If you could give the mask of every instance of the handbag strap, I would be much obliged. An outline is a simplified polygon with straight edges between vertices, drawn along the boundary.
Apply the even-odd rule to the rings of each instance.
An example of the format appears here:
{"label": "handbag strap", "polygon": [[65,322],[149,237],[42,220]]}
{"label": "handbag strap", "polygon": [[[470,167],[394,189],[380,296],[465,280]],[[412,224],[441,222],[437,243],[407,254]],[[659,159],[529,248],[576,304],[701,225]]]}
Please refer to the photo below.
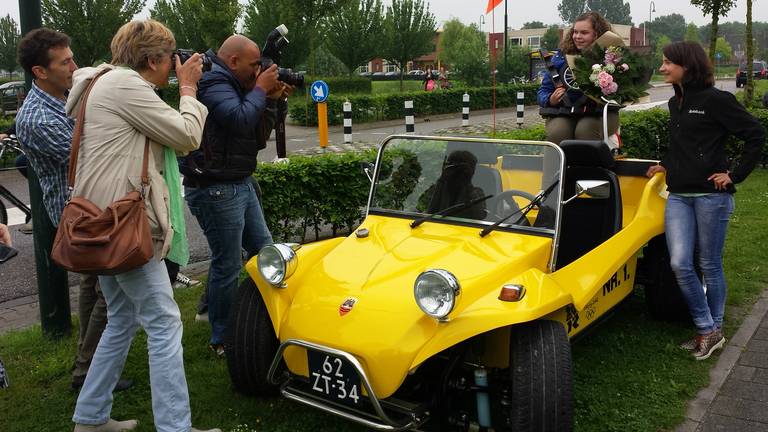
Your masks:
{"label": "handbag strap", "polygon": [[[93,78],[84,92],[78,114],[73,134],[70,155],[70,160],[68,174],[68,201],[73,190],[76,176],[76,168],[82,134],[84,126],[86,103],[89,95],[94,85],[98,79],[111,69],[104,69]],[[149,150],[150,140],[146,136],[143,154],[141,177],[142,188],[141,193],[143,198],[146,188],[149,184],[148,173]]]}

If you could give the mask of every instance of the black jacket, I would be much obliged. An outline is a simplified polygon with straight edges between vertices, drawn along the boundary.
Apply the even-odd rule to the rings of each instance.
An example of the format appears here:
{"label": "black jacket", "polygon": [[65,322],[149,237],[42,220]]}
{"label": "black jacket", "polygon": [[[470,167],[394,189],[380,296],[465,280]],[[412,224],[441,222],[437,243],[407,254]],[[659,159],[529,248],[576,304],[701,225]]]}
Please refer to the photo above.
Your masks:
{"label": "black jacket", "polygon": [[[706,180],[713,174],[731,171],[730,176],[734,183],[739,183],[745,179],[757,164],[766,136],[765,130],[756,118],[751,115],[736,99],[733,94],[710,87],[706,88],[687,86],[682,89],[675,85],[675,95],[668,102],[670,116],[668,149],[660,164],[667,170],[666,179],[669,191],[673,193],[702,193],[719,192],[712,181]],[[726,149],[727,139],[731,134],[744,141],[743,152],[732,168]],[[736,192],[732,184],[727,192]]]}
{"label": "black jacket", "polygon": [[244,91],[235,77],[225,64],[210,49],[206,54],[213,62],[211,70],[204,73],[198,84],[198,100],[208,108],[209,113],[205,123],[200,149],[192,153],[180,162],[180,170],[185,175],[184,185],[202,188],[210,184],[239,182],[249,177],[256,168],[258,151],[265,148],[275,122],[275,106],[274,101],[269,100],[263,90],[257,87],[249,91]]}

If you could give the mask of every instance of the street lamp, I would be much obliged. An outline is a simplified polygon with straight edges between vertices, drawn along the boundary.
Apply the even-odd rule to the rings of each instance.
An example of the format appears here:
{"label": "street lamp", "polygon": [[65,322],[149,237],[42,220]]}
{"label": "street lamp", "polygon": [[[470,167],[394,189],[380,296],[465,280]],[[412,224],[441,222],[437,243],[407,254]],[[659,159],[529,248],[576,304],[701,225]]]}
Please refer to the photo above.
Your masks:
{"label": "street lamp", "polygon": [[484,15],[481,14],[480,17],[479,26],[480,24],[480,31],[484,30],[483,29],[483,25],[485,24]]}
{"label": "street lamp", "polygon": [[645,24],[644,29],[644,36],[646,40],[645,43],[646,46],[649,45],[649,40],[647,32],[647,28],[650,24],[652,19],[652,13],[655,12],[655,5],[654,1],[650,1],[649,8],[649,19],[647,23]]}

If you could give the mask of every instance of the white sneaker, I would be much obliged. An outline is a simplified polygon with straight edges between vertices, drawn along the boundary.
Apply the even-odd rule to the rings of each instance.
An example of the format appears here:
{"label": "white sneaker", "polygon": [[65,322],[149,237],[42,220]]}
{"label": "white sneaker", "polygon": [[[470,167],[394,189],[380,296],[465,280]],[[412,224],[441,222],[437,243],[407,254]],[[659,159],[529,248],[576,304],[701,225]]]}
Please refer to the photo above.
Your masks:
{"label": "white sneaker", "polygon": [[173,284],[173,288],[189,288],[200,284],[199,280],[192,279],[180,272],[176,275],[175,283]]}
{"label": "white sneaker", "polygon": [[208,314],[207,310],[205,313],[201,314],[196,314],[195,317],[195,321],[202,322],[209,322]]}

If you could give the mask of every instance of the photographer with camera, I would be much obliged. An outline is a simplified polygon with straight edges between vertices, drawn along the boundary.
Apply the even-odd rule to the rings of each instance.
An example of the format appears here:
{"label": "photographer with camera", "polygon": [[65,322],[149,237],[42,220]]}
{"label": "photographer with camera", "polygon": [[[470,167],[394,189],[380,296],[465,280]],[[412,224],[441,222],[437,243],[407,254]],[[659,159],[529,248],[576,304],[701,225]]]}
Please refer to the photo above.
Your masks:
{"label": "photographer with camera", "polygon": [[224,337],[232,294],[237,285],[242,263],[242,248],[252,257],[264,246],[273,242],[257,194],[258,185],[251,178],[256,168],[258,151],[264,148],[276,121],[277,101],[285,98],[292,87],[278,81],[278,65],[263,66],[265,61],[257,44],[242,35],[232,35],[222,44],[217,53],[210,50],[205,54],[212,62],[212,69],[204,74],[198,85],[198,98],[210,111],[206,120],[200,150],[191,153],[182,163],[186,200],[191,212],[195,216],[207,239],[211,253],[207,289],[197,313],[202,316],[207,311],[212,330],[209,347],[219,358],[224,356]]}
{"label": "photographer with camera", "polygon": [[[604,139],[602,123],[602,107],[588,97],[581,91],[568,85],[568,77],[572,75],[566,56],[575,56],[581,54],[582,50],[588,50],[596,40],[611,30],[611,25],[598,12],[590,11],[578,16],[572,27],[566,31],[558,51],[551,58],[547,58],[547,69],[537,94],[541,117],[545,118],[547,140],[559,145],[561,141],[574,139],[595,140]],[[608,120],[608,133],[610,137],[618,128],[618,110],[609,107]]]}

